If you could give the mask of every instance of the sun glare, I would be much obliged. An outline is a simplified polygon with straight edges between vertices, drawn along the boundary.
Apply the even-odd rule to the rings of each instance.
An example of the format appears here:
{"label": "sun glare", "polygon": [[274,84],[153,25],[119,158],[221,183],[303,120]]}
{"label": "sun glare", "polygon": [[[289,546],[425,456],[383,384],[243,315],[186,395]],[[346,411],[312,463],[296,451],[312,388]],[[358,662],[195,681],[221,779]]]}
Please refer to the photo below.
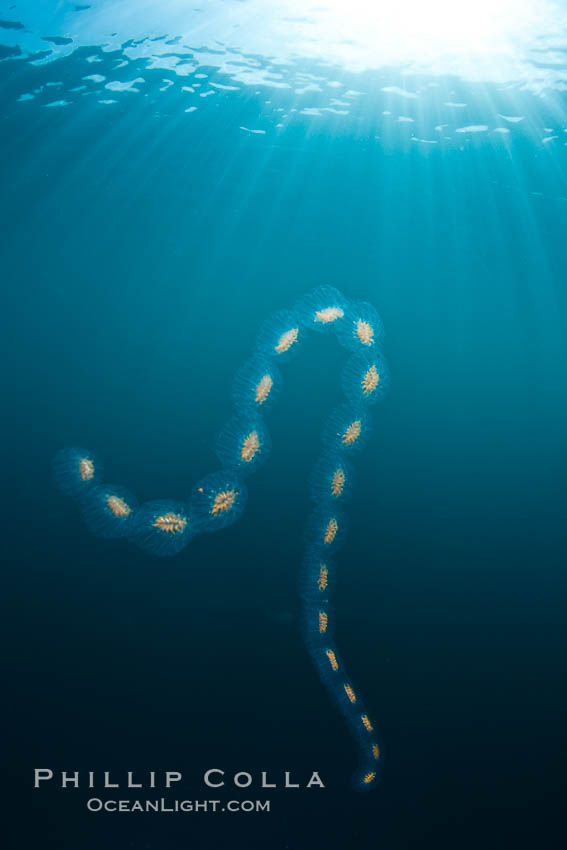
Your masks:
{"label": "sun glare", "polygon": [[303,40],[303,50],[335,55],[338,61],[348,65],[371,68],[403,65],[415,70],[438,73],[463,73],[474,78],[506,79],[522,56],[541,36],[560,32],[559,21],[565,14],[550,0],[466,0],[400,0],[396,2],[376,0],[329,0],[310,9],[294,0],[288,0],[288,21],[293,20]]}

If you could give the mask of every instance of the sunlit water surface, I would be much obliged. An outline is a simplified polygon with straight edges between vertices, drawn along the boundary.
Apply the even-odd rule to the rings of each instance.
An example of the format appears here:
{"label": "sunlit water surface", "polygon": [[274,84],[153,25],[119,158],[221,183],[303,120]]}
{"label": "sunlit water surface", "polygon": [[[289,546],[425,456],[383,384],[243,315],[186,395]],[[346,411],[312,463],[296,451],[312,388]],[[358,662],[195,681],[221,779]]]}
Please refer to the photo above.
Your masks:
{"label": "sunlit water surface", "polygon": [[[307,4],[291,0],[209,0],[192,9],[179,0],[157,4],[132,0],[100,0],[91,4],[24,2],[2,7],[0,26],[0,56],[6,61],[52,66],[43,75],[44,82],[30,90],[23,86],[17,97],[23,104],[35,99],[48,108],[68,107],[87,96],[108,107],[131,94],[159,97],[159,108],[186,115],[215,107],[220,94],[246,91],[259,99],[256,121],[245,131],[285,138],[286,129],[299,122],[308,129],[317,119],[333,117],[341,127],[401,143],[465,146],[474,135],[485,135],[492,144],[509,144],[509,136],[528,136],[539,145],[565,145],[567,124],[563,94],[567,85],[567,5],[557,0],[481,0],[475,3],[407,0],[399,3],[377,3],[359,0]],[[78,51],[85,66],[73,78],[57,79],[61,59]]]}

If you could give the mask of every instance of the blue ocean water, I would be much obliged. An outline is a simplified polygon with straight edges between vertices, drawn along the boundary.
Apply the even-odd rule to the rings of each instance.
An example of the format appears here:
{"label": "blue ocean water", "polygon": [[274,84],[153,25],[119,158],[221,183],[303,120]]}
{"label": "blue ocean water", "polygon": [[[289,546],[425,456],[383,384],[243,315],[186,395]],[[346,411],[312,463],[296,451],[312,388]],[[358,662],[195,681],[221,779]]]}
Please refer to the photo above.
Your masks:
{"label": "blue ocean water", "polygon": [[[5,383],[4,546],[8,764],[19,813],[18,845],[69,850],[99,848],[331,848],[559,847],[565,741],[565,506],[567,217],[564,19],[555,13],[546,54],[541,30],[530,47],[518,34],[518,61],[499,73],[478,63],[478,75],[452,63],[444,70],[424,57],[408,72],[405,58],[372,66],[360,30],[338,42],[313,39],[317,10],[298,18],[311,40],[280,29],[255,3],[206,3],[183,23],[183,5],[172,3],[173,17],[127,3],[62,4],[52,10],[31,2],[0,8],[1,216]],[[383,318],[392,389],[375,413],[372,439],[359,458],[336,594],[337,643],[376,720],[385,753],[381,785],[370,795],[353,795],[348,786],[355,748],[301,645],[297,580],[309,503],[307,481],[328,413],[339,402],[344,353],[331,338],[316,338],[285,369],[285,391],[270,415],[273,456],[250,482],[246,514],[225,532],[198,537],[177,558],[157,560],[124,542],[100,541],[85,530],[75,505],[56,493],[51,476],[51,458],[63,445],[91,445],[103,457],[107,479],[127,484],[140,499],[185,498],[197,479],[216,468],[214,438],[231,412],[231,382],[267,316],[325,282],[376,306]],[[207,792],[200,777],[208,767],[305,780],[317,769],[327,788],[263,791],[256,780],[245,798],[272,800],[270,814],[95,814],[85,809],[92,790],[32,789],[35,767],[72,771],[181,770],[185,799],[242,798],[242,791]]]}

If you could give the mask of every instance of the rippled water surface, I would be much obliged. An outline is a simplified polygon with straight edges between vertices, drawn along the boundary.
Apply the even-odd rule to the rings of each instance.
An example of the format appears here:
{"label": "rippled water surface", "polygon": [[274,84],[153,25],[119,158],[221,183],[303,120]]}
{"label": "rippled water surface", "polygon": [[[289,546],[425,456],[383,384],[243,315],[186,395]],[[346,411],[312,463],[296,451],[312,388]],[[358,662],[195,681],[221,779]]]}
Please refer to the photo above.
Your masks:
{"label": "rippled water surface", "polygon": [[[52,108],[70,106],[92,96],[101,106],[113,106],[124,93],[140,94],[178,115],[217,107],[219,98],[258,98],[254,126],[241,129],[282,139],[297,124],[310,128],[317,117],[356,134],[372,134],[394,144],[416,143],[463,147],[476,134],[487,135],[491,144],[509,143],[508,137],[528,137],[538,144],[565,144],[566,117],[563,94],[567,83],[567,8],[555,0],[500,0],[467,4],[442,1],[387,4],[365,2],[306,4],[289,0],[209,1],[193,8],[178,0],[159,4],[109,0],[91,4],[39,4],[32,0],[3,8],[0,24],[0,54],[6,61],[38,68],[51,64],[48,80],[44,72],[23,81],[17,100]],[[64,57],[81,58],[70,74]],[[66,67],[65,79],[57,79],[57,69]]]}

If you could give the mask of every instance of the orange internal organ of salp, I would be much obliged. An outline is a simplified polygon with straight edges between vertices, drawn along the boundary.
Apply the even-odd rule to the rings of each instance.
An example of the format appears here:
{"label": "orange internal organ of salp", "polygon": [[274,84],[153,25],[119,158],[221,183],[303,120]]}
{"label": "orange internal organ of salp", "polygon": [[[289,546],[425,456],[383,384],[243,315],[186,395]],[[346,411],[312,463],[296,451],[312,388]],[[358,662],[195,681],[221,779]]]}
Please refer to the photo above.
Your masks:
{"label": "orange internal organ of salp", "polygon": [[327,629],[328,623],[328,616],[326,612],[320,610],[318,613],[318,623],[319,633],[325,633]]}
{"label": "orange internal organ of salp", "polygon": [[324,543],[328,545],[332,544],[335,539],[338,532],[338,520],[334,517],[329,520],[325,529],[324,538]]}
{"label": "orange internal organ of salp", "polygon": [[175,534],[182,533],[185,529],[187,525],[187,519],[181,515],[173,512],[169,512],[156,517],[152,525],[154,527],[167,534]]}
{"label": "orange internal organ of salp", "polygon": [[131,507],[121,498],[115,495],[109,495],[106,499],[106,503],[109,509],[116,518],[123,518],[128,516],[132,511]]}
{"label": "orange internal organ of salp", "polygon": [[292,327],[281,335],[275,347],[276,354],[283,354],[290,350],[293,345],[297,342],[299,335],[299,327]]}
{"label": "orange internal organ of salp", "polygon": [[343,445],[348,446],[352,445],[359,439],[362,429],[362,422],[359,420],[354,420],[346,429],[341,436],[341,441]]}
{"label": "orange internal organ of salp", "polygon": [[378,759],[380,758],[380,752],[378,744],[373,744],[372,748],[372,752],[373,758],[377,760]]}
{"label": "orange internal organ of salp", "polygon": [[355,334],[361,343],[366,346],[371,346],[374,341],[374,327],[367,321],[359,318],[356,323],[355,328]]}
{"label": "orange internal organ of salp", "polygon": [[326,649],[325,652],[329,660],[332,670],[336,672],[339,667],[335,652],[331,649]]}
{"label": "orange internal organ of salp", "polygon": [[370,395],[377,389],[379,382],[379,374],[375,365],[373,364],[365,373],[362,379],[361,385],[363,394],[366,396]]}
{"label": "orange internal organ of salp", "polygon": [[326,590],[328,585],[328,569],[325,563],[321,563],[319,568],[319,572],[317,580],[317,586],[318,590],[322,592]]}
{"label": "orange internal organ of salp", "polygon": [[244,439],[241,446],[240,453],[241,458],[244,462],[248,463],[253,460],[260,448],[260,439],[258,433],[254,430],[249,433]]}
{"label": "orange internal organ of salp", "polygon": [[344,687],[345,692],[348,698],[351,703],[355,703],[357,698],[350,684],[345,684]]}
{"label": "orange internal organ of salp", "polygon": [[79,471],[80,477],[82,481],[87,481],[91,480],[94,476],[95,472],[94,464],[91,459],[86,457],[82,457],[79,461]]}
{"label": "orange internal organ of salp", "polygon": [[373,782],[376,777],[376,773],[374,772],[369,772],[364,775],[364,776],[362,780],[363,784],[367,785]]}
{"label": "orange internal organ of salp", "polygon": [[237,491],[233,489],[216,492],[210,512],[214,516],[224,513],[232,508],[236,499]]}
{"label": "orange internal organ of salp", "polygon": [[344,489],[345,483],[346,478],[345,473],[343,468],[339,466],[333,474],[331,482],[331,492],[333,496],[337,497],[341,496]]}
{"label": "orange internal organ of salp", "polygon": [[364,727],[368,732],[372,732],[373,731],[373,727],[369,718],[368,715],[365,714],[361,716],[361,720]]}
{"label": "orange internal organ of salp", "polygon": [[329,306],[315,312],[315,322],[318,322],[322,324],[329,324],[334,322],[343,317],[344,313],[343,309],[337,306]]}
{"label": "orange internal organ of salp", "polygon": [[270,374],[266,373],[260,380],[256,386],[255,391],[255,403],[262,405],[267,401],[273,386],[273,380]]}

